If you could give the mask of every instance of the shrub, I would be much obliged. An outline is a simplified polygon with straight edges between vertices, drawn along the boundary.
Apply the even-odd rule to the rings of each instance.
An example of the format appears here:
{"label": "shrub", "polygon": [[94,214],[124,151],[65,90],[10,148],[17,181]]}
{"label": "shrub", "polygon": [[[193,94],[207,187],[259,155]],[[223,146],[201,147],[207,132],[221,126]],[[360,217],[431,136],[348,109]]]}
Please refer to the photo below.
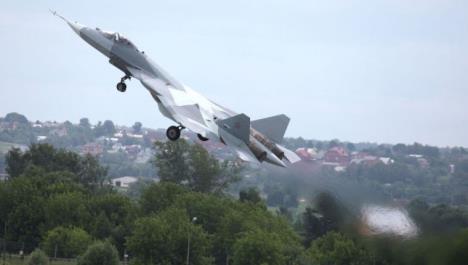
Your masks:
{"label": "shrub", "polygon": [[48,257],[47,256],[42,250],[38,249],[36,249],[36,250],[32,252],[27,262],[27,265],[48,265],[49,263]]}
{"label": "shrub", "polygon": [[79,258],[78,265],[117,265],[119,262],[118,253],[115,247],[111,243],[107,242],[97,242],[88,247],[88,248],[81,258]]}

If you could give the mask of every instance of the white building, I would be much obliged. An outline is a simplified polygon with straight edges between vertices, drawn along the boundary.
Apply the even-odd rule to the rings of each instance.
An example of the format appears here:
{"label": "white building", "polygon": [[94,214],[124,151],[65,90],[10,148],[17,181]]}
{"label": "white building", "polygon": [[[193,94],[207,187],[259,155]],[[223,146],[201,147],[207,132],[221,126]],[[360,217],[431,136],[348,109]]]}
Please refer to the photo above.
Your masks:
{"label": "white building", "polygon": [[123,176],[125,177],[116,178],[111,180],[113,186],[125,188],[127,188],[131,185],[130,184],[134,183],[138,181],[138,178],[130,176]]}

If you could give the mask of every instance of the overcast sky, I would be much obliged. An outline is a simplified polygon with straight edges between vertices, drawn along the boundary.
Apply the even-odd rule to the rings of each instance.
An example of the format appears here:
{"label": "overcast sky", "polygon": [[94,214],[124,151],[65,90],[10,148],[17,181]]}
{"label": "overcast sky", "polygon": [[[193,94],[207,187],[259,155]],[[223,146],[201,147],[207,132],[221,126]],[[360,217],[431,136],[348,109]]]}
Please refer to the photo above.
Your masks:
{"label": "overcast sky", "polygon": [[292,119],[287,136],[326,140],[337,138],[344,141],[367,141],[383,143],[409,143],[418,142],[443,146],[468,145],[468,1],[433,0],[303,1],[272,0],[212,1],[199,0],[133,1],[42,1],[0,0],[0,68],[2,84],[0,90],[0,117],[9,112],[21,112],[31,120],[69,120],[75,123],[82,117],[89,117],[92,122],[109,119],[123,125],[130,125],[139,120],[147,127],[167,127],[172,123],[160,114],[154,101],[138,81],[129,81],[126,94],[117,92],[114,86],[123,74],[108,63],[106,58],[83,41],[60,20],[50,14],[48,8],[54,9],[71,20],[90,26],[122,33],[179,80],[217,102],[239,112],[244,112],[253,119],[284,113]]}

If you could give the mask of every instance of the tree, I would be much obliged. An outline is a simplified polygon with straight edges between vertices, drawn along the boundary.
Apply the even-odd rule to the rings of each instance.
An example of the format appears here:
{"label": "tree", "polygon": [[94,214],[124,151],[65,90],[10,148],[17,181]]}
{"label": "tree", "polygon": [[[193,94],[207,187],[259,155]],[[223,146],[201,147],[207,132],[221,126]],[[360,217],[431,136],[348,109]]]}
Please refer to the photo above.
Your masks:
{"label": "tree", "polygon": [[349,152],[352,152],[356,150],[356,148],[354,144],[352,143],[347,143],[346,147]]}
{"label": "tree", "polygon": [[140,122],[135,122],[133,126],[132,127],[134,133],[140,133],[142,128],[142,123]]}
{"label": "tree", "polygon": [[145,189],[140,199],[140,203],[142,210],[146,213],[158,213],[166,209],[173,204],[180,195],[187,192],[186,188],[173,183],[167,183],[162,182],[162,183],[153,184]]}
{"label": "tree", "polygon": [[38,249],[35,249],[31,254],[27,262],[27,265],[47,265],[49,264],[49,260],[47,256],[42,250]]}
{"label": "tree", "polygon": [[86,154],[83,158],[80,159],[79,167],[80,167],[78,174],[79,179],[82,184],[88,187],[98,185],[101,187],[103,186],[105,178],[107,174],[107,168],[102,167],[97,159],[90,154]]}
{"label": "tree", "polygon": [[119,265],[119,260],[118,253],[115,247],[111,243],[107,242],[96,242],[88,247],[88,248],[81,258],[80,256],[77,264],[80,265]]}
{"label": "tree", "polygon": [[11,123],[16,122],[22,124],[27,124],[29,123],[27,118],[23,115],[13,112],[14,113],[9,113],[5,116],[4,121],[7,122]]}
{"label": "tree", "polygon": [[58,194],[53,195],[49,198],[45,204],[45,214],[46,218],[45,223],[46,227],[50,229],[59,226],[70,226],[83,227],[87,225],[90,221],[91,217],[87,208],[87,202],[83,194],[78,192],[72,192],[68,193]]}
{"label": "tree", "polygon": [[225,161],[221,163],[216,158],[211,155],[199,144],[190,144],[182,138],[176,141],[158,142],[155,143],[157,151],[154,162],[155,165],[158,169],[158,174],[162,182],[171,182],[188,186],[194,191],[219,193],[223,191],[229,184],[239,179],[239,172],[243,169],[238,165]]}
{"label": "tree", "polygon": [[315,210],[309,207],[307,207],[305,211],[302,215],[302,224],[304,236],[304,245],[308,247],[312,241],[323,235],[327,232],[326,228],[326,224],[322,215]]}
{"label": "tree", "polygon": [[72,173],[78,181],[86,187],[93,186],[98,184],[102,185],[103,180],[107,173],[107,169],[101,166],[95,157],[88,155],[81,157],[76,153],[62,149],[57,149],[48,144],[31,144],[28,150],[24,153],[17,149],[10,150],[6,156],[7,171],[13,179],[14,178],[19,176],[25,172],[30,167],[37,167],[49,172],[66,171]]}
{"label": "tree", "polygon": [[284,246],[279,237],[274,233],[270,233],[259,230],[254,230],[245,233],[242,237],[237,240],[234,245],[234,254],[232,259],[234,265],[260,265],[264,264],[275,265],[281,265],[286,264],[286,259],[283,248]]}
{"label": "tree", "polygon": [[86,128],[90,128],[91,126],[88,118],[81,118],[79,122],[79,125],[82,127]]}
{"label": "tree", "polygon": [[13,178],[17,177],[21,175],[25,168],[27,164],[27,162],[23,155],[22,151],[18,148],[12,148],[5,156],[6,167],[6,171],[12,179]]}
{"label": "tree", "polygon": [[94,133],[96,137],[105,136],[109,136],[115,134],[116,131],[115,126],[113,122],[109,120],[107,120],[103,122],[105,123],[98,122],[97,126],[94,129]]}
{"label": "tree", "polygon": [[155,145],[157,153],[155,157],[154,164],[158,169],[158,175],[161,181],[165,181],[180,184],[189,180],[190,176],[190,166],[188,161],[189,157],[189,152],[190,146],[188,142],[183,139],[178,139],[177,141],[167,142],[156,142]]}
{"label": "tree", "polygon": [[345,207],[336,200],[334,196],[330,193],[325,192],[319,194],[315,199],[315,208],[318,213],[322,216],[324,224],[325,231],[338,230],[345,222],[346,215],[346,211]]}
{"label": "tree", "polygon": [[211,244],[208,236],[201,227],[191,222],[191,219],[184,210],[172,208],[153,217],[146,217],[138,219],[135,223],[133,233],[128,239],[128,248],[136,260],[144,264],[185,264],[187,252],[188,237],[190,237],[190,264],[211,264],[212,262],[209,251]]}
{"label": "tree", "polygon": [[241,190],[239,193],[239,200],[242,202],[249,202],[255,204],[260,203],[262,200],[259,193],[257,189],[253,187],[251,187],[245,190]]}
{"label": "tree", "polygon": [[350,239],[339,233],[335,232],[329,232],[324,236],[314,241],[311,247],[306,251],[306,255],[310,264],[319,264],[350,265],[358,265],[371,264],[370,254],[368,252],[364,247],[360,246]]}
{"label": "tree", "polygon": [[116,131],[115,126],[113,122],[109,120],[105,120],[107,121],[104,121],[103,126],[105,135],[113,135]]}
{"label": "tree", "polygon": [[49,231],[46,235],[42,244],[43,248],[48,255],[52,257],[57,253],[57,257],[66,258],[74,258],[84,253],[88,246],[92,241],[90,236],[87,232],[80,228],[74,227],[70,227],[68,228],[60,226]]}

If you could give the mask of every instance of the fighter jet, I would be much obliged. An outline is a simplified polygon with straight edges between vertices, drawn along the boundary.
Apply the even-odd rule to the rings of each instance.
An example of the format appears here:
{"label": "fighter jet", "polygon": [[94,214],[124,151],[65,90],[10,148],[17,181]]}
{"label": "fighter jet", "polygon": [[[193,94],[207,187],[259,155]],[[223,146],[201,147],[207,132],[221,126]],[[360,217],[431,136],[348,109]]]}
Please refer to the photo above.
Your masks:
{"label": "fighter jet", "polygon": [[166,135],[169,140],[175,141],[180,137],[182,129],[188,129],[195,133],[201,141],[214,140],[219,141],[226,145],[233,147],[242,160],[253,162],[268,162],[277,166],[286,167],[285,160],[293,164],[301,159],[294,153],[279,144],[282,140],[290,119],[283,114],[252,121],[246,114],[234,112],[208,99],[189,87],[177,81],[147,56],[144,52],[139,50],[131,41],[119,33],[106,31],[97,28],[93,29],[75,22],[71,22],[56,12],[50,12],[65,21],[81,38],[108,58],[110,63],[122,71],[124,75],[116,86],[118,91],[125,92],[127,87],[125,81],[133,78],[138,79],[149,92],[156,102],[162,115],[174,121],[176,125],[168,127]]}

